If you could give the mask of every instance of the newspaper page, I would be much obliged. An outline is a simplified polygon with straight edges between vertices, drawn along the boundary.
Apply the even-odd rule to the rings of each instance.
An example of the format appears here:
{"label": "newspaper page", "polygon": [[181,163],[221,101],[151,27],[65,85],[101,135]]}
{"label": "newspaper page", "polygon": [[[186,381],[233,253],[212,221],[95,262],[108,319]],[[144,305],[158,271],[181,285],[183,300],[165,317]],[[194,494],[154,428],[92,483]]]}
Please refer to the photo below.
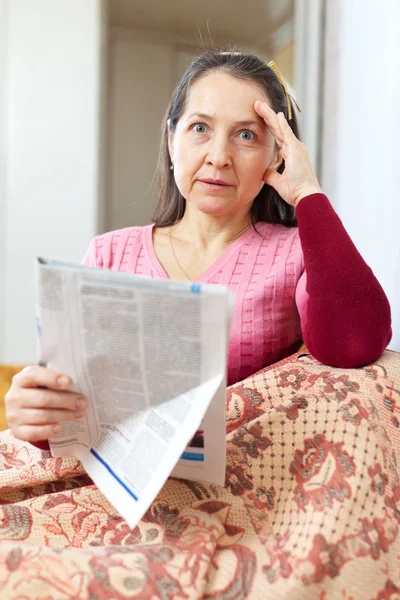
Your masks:
{"label": "newspaper page", "polygon": [[83,418],[63,423],[60,434],[48,441],[54,456],[75,455],[81,460],[87,473],[132,528],[143,515],[170,474],[200,481],[224,485],[226,452],[225,441],[225,396],[228,337],[234,296],[223,286],[164,280],[158,280],[38,258],[38,288],[37,319],[40,363],[65,373],[72,379],[71,391],[79,392],[88,399],[88,407]]}

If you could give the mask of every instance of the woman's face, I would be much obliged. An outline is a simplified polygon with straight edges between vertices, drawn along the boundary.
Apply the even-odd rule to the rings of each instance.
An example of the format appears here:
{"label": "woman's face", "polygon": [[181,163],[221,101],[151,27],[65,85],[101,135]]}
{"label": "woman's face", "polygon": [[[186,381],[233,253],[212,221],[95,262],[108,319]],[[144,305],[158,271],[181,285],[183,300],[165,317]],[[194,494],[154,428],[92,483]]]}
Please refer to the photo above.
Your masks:
{"label": "woman's face", "polygon": [[[278,168],[282,159],[276,148],[274,138],[263,120],[254,110],[255,100],[270,102],[265,93],[253,83],[241,80],[223,72],[212,72],[200,79],[192,86],[188,95],[186,109],[177,124],[176,130],[169,135],[169,150],[174,169],[175,181],[182,196],[200,211],[210,215],[226,216],[249,211],[253,201],[264,185],[263,177],[267,168]],[[205,179],[222,180],[226,185],[214,185],[201,181]]]}

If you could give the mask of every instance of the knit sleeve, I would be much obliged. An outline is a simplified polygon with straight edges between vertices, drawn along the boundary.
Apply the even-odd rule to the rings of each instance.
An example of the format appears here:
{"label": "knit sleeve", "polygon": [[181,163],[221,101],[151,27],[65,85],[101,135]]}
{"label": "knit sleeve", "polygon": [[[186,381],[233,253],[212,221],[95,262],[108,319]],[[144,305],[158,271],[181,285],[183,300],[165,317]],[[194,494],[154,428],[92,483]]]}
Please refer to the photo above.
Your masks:
{"label": "knit sleeve", "polygon": [[303,339],[310,353],[322,363],[343,368],[352,368],[366,365],[378,359],[390,341],[392,335],[390,306],[387,297],[372,271],[362,258],[325,194],[313,194],[302,199],[296,209],[300,240],[303,252],[305,269],[297,284],[296,301],[301,320]]}

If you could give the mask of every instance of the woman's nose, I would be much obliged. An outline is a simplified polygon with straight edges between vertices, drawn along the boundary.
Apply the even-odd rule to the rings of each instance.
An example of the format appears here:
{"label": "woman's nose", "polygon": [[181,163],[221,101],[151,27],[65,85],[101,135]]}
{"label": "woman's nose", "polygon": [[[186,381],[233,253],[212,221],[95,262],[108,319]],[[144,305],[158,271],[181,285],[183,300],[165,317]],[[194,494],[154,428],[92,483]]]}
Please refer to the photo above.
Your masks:
{"label": "woman's nose", "polygon": [[207,162],[215,167],[216,169],[220,169],[226,167],[230,167],[232,164],[232,159],[229,147],[229,144],[227,140],[219,138],[215,138],[211,143],[207,156]]}

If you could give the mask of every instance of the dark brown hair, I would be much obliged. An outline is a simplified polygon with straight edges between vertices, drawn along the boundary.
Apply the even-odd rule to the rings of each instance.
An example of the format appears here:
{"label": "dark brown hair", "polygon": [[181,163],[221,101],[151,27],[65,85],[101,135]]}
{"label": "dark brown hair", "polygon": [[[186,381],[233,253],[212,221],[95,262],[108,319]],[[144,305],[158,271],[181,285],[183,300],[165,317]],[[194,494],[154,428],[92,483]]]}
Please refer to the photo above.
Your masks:
{"label": "dark brown hair", "polygon": [[[185,211],[186,201],[179,191],[175,181],[173,173],[170,169],[170,159],[168,145],[168,119],[170,123],[170,130],[174,131],[185,109],[188,95],[192,85],[203,76],[214,70],[220,70],[239,79],[254,83],[264,90],[275,113],[283,112],[296,137],[300,140],[297,122],[292,102],[292,119],[288,120],[288,111],[287,98],[284,88],[273,70],[261,59],[257,55],[211,50],[201,54],[189,65],[176,88],[162,123],[162,136],[157,170],[158,188],[158,203],[153,216],[153,222],[160,227],[169,226],[179,221],[183,216]],[[254,200],[251,209],[251,217],[253,225],[259,221],[281,224],[291,227],[297,226],[294,207],[287,204],[271,186],[265,184]],[[281,174],[285,167],[284,160],[277,170]]]}

